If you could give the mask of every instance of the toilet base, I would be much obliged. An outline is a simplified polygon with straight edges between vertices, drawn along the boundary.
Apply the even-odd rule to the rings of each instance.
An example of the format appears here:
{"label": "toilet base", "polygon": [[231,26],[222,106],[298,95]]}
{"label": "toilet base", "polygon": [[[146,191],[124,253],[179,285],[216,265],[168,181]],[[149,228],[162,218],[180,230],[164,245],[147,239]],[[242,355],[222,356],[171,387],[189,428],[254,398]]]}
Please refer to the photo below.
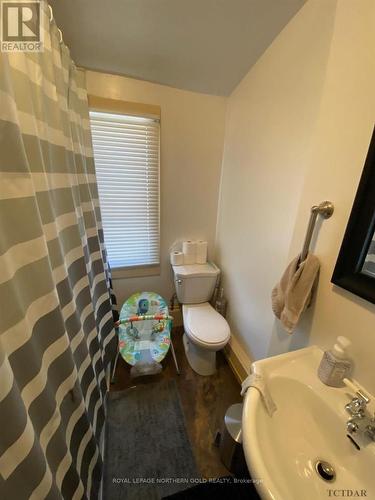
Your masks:
{"label": "toilet base", "polygon": [[183,341],[185,353],[190,366],[194,371],[200,375],[205,376],[213,375],[216,371],[216,352],[214,351],[199,347],[190,340],[184,332]]}

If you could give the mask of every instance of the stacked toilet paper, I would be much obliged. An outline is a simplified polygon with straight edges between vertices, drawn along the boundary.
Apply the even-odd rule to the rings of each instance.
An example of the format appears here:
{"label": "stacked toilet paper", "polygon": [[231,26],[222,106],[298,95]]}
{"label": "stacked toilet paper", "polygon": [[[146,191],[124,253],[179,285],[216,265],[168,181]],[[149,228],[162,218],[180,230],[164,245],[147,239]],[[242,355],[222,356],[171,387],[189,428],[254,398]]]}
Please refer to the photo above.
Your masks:
{"label": "stacked toilet paper", "polygon": [[187,265],[196,263],[196,253],[197,245],[196,241],[195,241],[188,240],[183,242],[182,246],[182,250],[184,257],[184,264],[188,264]]}
{"label": "stacked toilet paper", "polygon": [[197,242],[196,251],[196,263],[201,264],[203,264],[207,262],[207,245],[208,247],[207,241],[202,240],[198,240]]}
{"label": "stacked toilet paper", "polygon": [[207,262],[207,241],[201,240],[196,241],[194,240],[187,240],[182,242],[182,251],[175,251],[171,252],[170,256],[170,260],[172,265],[180,265],[203,264]]}

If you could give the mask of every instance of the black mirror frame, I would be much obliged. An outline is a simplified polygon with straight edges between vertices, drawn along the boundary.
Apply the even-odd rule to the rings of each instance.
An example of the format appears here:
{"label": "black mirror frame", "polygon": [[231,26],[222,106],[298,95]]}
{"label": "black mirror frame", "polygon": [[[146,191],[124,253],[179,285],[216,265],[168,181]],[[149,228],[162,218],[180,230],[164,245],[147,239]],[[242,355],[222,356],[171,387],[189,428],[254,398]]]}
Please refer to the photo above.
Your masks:
{"label": "black mirror frame", "polygon": [[375,278],[361,272],[368,249],[373,236],[375,225],[375,129],[374,129],[364,167],[347,226],[334,271],[332,277],[331,282],[375,304]]}

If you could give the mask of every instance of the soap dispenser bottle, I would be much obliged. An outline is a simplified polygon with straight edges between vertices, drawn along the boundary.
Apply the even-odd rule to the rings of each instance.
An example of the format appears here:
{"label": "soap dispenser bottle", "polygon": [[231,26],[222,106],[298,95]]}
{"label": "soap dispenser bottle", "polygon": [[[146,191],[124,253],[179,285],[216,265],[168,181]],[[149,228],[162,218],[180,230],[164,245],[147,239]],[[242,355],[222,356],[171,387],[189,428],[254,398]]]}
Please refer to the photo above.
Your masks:
{"label": "soap dispenser bottle", "polygon": [[343,379],[347,377],[352,365],[351,361],[348,357],[346,352],[351,343],[345,336],[338,336],[332,350],[325,351],[318,369],[318,375],[321,381],[328,386],[339,387],[343,385]]}

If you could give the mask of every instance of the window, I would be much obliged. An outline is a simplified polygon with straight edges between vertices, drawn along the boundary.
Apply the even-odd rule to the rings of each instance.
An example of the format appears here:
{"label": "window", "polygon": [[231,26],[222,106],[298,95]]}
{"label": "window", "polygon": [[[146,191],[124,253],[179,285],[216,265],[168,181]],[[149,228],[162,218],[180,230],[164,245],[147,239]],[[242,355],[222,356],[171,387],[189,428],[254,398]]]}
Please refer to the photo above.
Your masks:
{"label": "window", "polygon": [[109,262],[113,269],[155,265],[159,265],[159,144],[160,120],[152,118],[107,112],[90,111],[90,118],[96,171],[104,234]]}

